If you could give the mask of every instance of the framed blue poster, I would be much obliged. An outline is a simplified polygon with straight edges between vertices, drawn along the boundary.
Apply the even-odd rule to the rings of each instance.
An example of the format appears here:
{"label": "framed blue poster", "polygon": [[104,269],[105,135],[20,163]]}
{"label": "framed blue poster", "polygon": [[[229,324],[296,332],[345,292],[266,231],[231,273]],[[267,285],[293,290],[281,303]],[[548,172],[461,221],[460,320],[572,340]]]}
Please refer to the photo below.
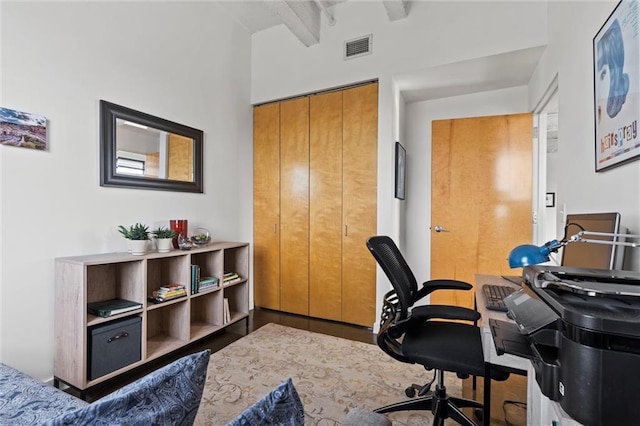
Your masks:
{"label": "framed blue poster", "polygon": [[640,44],[638,32],[638,0],[621,0],[593,39],[594,104],[595,122],[595,170],[599,172],[640,158],[640,136],[638,132],[638,121],[640,117],[640,93],[639,82]]}

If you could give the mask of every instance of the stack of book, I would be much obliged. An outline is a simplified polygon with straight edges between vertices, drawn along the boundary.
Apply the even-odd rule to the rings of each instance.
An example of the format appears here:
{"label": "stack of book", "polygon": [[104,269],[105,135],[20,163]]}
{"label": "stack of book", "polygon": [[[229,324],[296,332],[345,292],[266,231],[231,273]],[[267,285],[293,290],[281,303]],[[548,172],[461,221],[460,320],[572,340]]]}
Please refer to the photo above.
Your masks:
{"label": "stack of book", "polygon": [[223,283],[224,285],[228,285],[236,283],[242,280],[242,278],[235,272],[228,272],[224,274],[223,279]]}
{"label": "stack of book", "polygon": [[102,317],[108,317],[142,308],[142,304],[140,303],[122,299],[110,299],[110,300],[88,303],[87,307],[88,313]]}
{"label": "stack of book", "polygon": [[219,287],[219,278],[210,276],[201,277],[201,270],[200,266],[196,264],[191,264],[191,294],[195,294],[206,290],[210,290]]}
{"label": "stack of book", "polygon": [[191,294],[195,294],[198,292],[199,288],[198,284],[200,280],[200,269],[199,265],[195,264],[191,264]]}
{"label": "stack of book", "polygon": [[200,279],[198,283],[197,293],[198,292],[216,288],[219,286],[219,279],[216,277],[205,277],[201,279]]}
{"label": "stack of book", "polygon": [[171,285],[162,286],[157,291],[153,291],[151,301],[156,303],[160,303],[186,296],[187,294],[185,286],[181,284],[169,284]]}

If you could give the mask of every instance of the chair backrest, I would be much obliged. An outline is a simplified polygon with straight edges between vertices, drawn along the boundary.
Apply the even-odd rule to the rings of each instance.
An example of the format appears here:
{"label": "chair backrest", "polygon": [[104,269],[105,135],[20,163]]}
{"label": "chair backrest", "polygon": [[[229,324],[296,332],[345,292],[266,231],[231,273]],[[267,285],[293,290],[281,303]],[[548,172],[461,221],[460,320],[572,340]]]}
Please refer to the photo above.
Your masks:
{"label": "chair backrest", "polygon": [[396,320],[402,320],[407,318],[409,309],[415,301],[417,290],[417,282],[415,276],[406,262],[399,249],[392,239],[387,236],[375,236],[369,238],[366,243],[367,246],[381,268],[384,271],[397,295],[399,307]]}

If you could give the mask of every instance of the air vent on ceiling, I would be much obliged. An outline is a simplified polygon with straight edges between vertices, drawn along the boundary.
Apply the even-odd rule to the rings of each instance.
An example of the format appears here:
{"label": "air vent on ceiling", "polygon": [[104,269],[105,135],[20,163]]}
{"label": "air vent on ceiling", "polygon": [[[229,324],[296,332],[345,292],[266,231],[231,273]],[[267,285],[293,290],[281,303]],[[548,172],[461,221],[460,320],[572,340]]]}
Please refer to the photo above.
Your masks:
{"label": "air vent on ceiling", "polygon": [[372,34],[347,41],[345,41],[344,46],[344,59],[350,59],[352,58],[370,54],[372,53]]}

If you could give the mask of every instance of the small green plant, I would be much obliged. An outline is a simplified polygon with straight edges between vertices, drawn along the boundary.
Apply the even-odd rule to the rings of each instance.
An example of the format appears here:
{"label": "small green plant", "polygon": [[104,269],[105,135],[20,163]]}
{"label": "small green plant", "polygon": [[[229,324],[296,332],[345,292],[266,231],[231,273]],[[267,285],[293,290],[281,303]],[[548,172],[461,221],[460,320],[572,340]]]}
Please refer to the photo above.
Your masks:
{"label": "small green plant", "polygon": [[131,239],[131,231],[132,227],[127,228],[121,225],[119,225],[118,228],[118,230],[124,238],[129,239]]}
{"label": "small green plant", "polygon": [[132,240],[150,240],[150,234],[148,230],[148,226],[140,223],[135,223],[137,224],[130,226],[127,230],[127,228],[121,225],[118,228],[119,232],[126,238]]}
{"label": "small green plant", "polygon": [[164,227],[161,226],[151,232],[152,235],[159,239],[169,238],[173,238],[177,235],[175,231],[171,229]]}

